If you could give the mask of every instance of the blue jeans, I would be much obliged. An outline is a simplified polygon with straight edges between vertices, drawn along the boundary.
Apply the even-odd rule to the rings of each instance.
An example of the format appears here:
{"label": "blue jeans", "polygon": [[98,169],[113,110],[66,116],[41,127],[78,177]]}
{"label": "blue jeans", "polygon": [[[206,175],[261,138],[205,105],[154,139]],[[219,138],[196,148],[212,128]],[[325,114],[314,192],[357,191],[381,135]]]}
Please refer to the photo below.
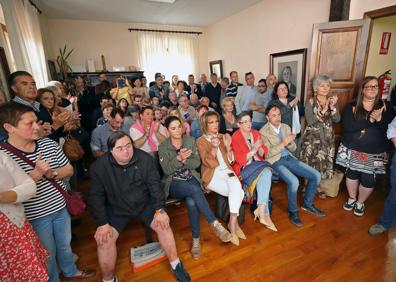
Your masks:
{"label": "blue jeans", "polygon": [[266,205],[265,212],[266,215],[269,215],[269,209],[268,205],[270,189],[271,189],[272,173],[270,169],[264,169],[256,184],[257,198],[257,205],[262,205],[262,204]]}
{"label": "blue jeans", "polygon": [[390,229],[392,226],[396,218],[396,153],[395,153],[392,160],[391,169],[390,167],[391,172],[390,179],[391,185],[391,189],[385,203],[384,209],[380,219],[380,224],[384,226],[386,229]]}
{"label": "blue jeans", "polygon": [[47,264],[49,279],[50,282],[59,281],[59,276],[57,262],[65,277],[70,277],[75,275],[78,270],[73,260],[72,252],[70,244],[71,240],[71,223],[70,216],[66,208],[64,208],[56,212],[47,216],[30,221],[40,241],[50,254],[50,256],[47,260]]}
{"label": "blue jeans", "polygon": [[273,169],[278,173],[280,178],[286,182],[287,186],[289,212],[298,212],[297,201],[297,192],[299,185],[299,181],[297,177],[298,176],[306,178],[308,180],[308,184],[306,188],[304,200],[304,204],[307,206],[311,206],[313,204],[313,200],[316,193],[316,190],[319,185],[321,178],[320,173],[315,169],[289,155],[290,156],[285,156],[273,164]]}
{"label": "blue jeans", "polygon": [[252,128],[259,131],[267,122],[266,121],[262,122],[257,122],[253,121],[252,124]]}
{"label": "blue jeans", "polygon": [[201,185],[198,180],[193,177],[193,178],[187,181],[179,180],[174,180],[171,182],[169,194],[172,198],[180,199],[184,199],[187,206],[190,226],[192,233],[193,238],[200,238],[200,214],[201,212],[209,224],[212,224],[216,219],[211,210],[202,190]]}

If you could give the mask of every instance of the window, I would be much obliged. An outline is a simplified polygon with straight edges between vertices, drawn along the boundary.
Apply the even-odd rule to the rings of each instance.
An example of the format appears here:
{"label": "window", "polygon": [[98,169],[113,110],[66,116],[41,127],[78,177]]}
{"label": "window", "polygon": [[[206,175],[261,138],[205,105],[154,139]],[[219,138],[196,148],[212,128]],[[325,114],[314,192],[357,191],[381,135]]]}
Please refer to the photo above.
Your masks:
{"label": "window", "polygon": [[146,76],[148,81],[154,80],[155,73],[159,72],[164,75],[169,82],[172,75],[177,74],[181,80],[187,80],[188,74],[197,74],[197,58],[198,40],[197,35],[183,35],[168,33],[144,32],[138,32],[139,64]]}

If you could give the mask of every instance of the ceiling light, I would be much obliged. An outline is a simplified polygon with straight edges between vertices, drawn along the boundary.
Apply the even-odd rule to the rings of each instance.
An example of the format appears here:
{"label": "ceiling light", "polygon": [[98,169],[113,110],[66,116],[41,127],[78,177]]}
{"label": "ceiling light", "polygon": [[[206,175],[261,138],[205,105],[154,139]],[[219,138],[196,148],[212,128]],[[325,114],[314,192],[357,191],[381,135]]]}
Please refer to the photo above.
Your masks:
{"label": "ceiling light", "polygon": [[172,4],[177,0],[149,0],[148,1],[154,2],[165,3]]}

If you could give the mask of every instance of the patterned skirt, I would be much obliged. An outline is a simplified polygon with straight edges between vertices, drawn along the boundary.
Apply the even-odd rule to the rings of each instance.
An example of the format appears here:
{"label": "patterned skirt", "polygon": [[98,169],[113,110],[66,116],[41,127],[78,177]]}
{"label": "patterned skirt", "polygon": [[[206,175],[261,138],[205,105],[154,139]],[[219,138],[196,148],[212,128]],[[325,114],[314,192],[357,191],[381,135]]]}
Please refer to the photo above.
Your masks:
{"label": "patterned skirt", "polygon": [[26,219],[23,226],[19,228],[12,222],[0,211],[0,282],[28,281],[37,282],[48,281],[46,263],[46,259],[49,255],[48,253],[41,244],[28,220]]}
{"label": "patterned skirt", "polygon": [[348,169],[361,172],[368,174],[386,174],[386,165],[388,162],[388,154],[384,152],[379,154],[372,154],[356,151],[348,148],[341,143],[338,149],[336,163]]}
{"label": "patterned skirt", "polygon": [[313,127],[307,126],[302,137],[300,154],[299,155],[299,159],[303,162],[314,168],[320,172],[322,179],[332,179],[334,174],[333,163],[335,152],[334,139],[334,135],[332,127],[327,128],[326,133],[322,138],[321,133],[321,129],[317,127]]}

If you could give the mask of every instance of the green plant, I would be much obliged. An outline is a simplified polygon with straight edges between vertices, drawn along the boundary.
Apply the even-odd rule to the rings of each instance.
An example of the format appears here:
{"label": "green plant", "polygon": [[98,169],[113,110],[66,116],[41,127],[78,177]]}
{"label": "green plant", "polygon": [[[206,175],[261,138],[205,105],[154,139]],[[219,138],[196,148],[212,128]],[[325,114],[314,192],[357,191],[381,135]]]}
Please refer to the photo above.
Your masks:
{"label": "green plant", "polygon": [[65,50],[67,49],[66,43],[62,51],[62,48],[59,49],[59,54],[56,61],[60,71],[60,73],[64,81],[67,81],[68,79],[68,74],[69,70],[71,72],[72,70],[67,60],[71,54],[74,50],[75,49],[71,49],[70,51]]}

